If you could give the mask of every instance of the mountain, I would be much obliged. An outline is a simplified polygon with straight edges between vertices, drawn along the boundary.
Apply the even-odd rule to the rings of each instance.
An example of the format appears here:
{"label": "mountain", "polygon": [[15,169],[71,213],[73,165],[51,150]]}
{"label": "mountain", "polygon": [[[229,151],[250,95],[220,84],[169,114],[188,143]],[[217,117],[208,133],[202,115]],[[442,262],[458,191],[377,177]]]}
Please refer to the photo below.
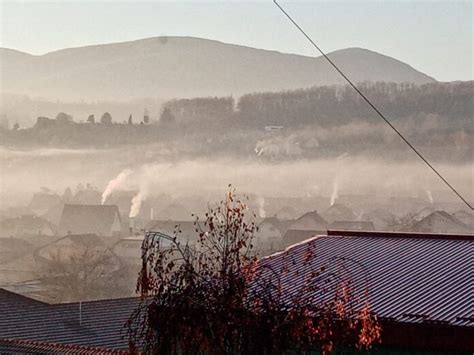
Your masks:
{"label": "mountain", "polygon": [[[0,49],[2,91],[17,94],[36,96],[57,100],[127,100],[144,97],[160,97],[164,98],[179,97],[238,95],[251,92],[284,90],[323,85],[343,84],[343,80],[321,56],[316,58],[252,48],[192,37],[158,37],[128,42],[65,49],[39,56],[35,56],[9,49]],[[397,60],[365,49],[351,48],[333,52],[328,55],[356,82],[371,81],[409,82],[419,84],[435,82],[432,78]]]}

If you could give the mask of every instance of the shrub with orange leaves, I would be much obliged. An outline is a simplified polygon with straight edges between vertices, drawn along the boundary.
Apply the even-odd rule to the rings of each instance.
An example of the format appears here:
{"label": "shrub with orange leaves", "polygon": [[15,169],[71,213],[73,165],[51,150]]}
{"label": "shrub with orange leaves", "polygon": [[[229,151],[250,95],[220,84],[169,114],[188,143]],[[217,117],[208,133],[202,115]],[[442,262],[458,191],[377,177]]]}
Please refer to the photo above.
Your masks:
{"label": "shrub with orange leaves", "polygon": [[[173,237],[156,232],[148,232],[142,246],[142,265],[137,284],[137,291],[142,295],[142,303],[129,319],[128,326],[130,344],[135,348],[141,346],[145,353],[171,354],[283,354],[289,350],[308,351],[320,348],[326,355],[337,345],[368,348],[380,339],[380,327],[365,298],[362,309],[355,306],[362,302],[353,295],[350,280],[342,276],[342,271],[329,287],[320,285],[325,268],[307,271],[305,284],[289,302],[285,290],[281,284],[281,276],[292,272],[292,265],[285,263],[281,270],[272,270],[260,262],[253,248],[253,240],[257,227],[254,221],[256,216],[250,213],[245,203],[237,197],[234,190],[230,188],[225,199],[214,207],[209,207],[204,220],[195,219],[197,243],[193,245],[179,241],[179,227]],[[306,263],[318,254],[309,249],[301,262]],[[314,296],[315,292],[325,295],[316,302]]]}

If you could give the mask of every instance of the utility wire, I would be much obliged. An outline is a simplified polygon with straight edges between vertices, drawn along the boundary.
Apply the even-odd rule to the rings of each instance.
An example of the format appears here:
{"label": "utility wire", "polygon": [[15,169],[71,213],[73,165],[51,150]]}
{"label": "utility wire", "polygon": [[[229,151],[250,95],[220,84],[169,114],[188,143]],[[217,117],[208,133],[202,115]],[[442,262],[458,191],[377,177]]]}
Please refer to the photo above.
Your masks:
{"label": "utility wire", "polygon": [[474,207],[446,180],[430,163],[396,128],[366,96],[361,91],[339,68],[296,22],[276,0],[273,0],[274,3],[281,11],[318,51],[348,83],[365,101],[390,127],[418,156],[451,190],[457,197],[463,201],[465,205],[469,207],[469,209],[474,210]]}

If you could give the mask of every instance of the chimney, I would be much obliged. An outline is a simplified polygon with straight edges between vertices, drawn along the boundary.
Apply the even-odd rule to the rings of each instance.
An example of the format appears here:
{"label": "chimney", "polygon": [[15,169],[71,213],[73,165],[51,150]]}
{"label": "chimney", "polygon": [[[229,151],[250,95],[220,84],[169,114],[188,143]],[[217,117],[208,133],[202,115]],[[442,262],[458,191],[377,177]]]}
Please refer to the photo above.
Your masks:
{"label": "chimney", "polygon": [[129,236],[133,236],[134,230],[134,220],[135,219],[131,218],[129,220]]}

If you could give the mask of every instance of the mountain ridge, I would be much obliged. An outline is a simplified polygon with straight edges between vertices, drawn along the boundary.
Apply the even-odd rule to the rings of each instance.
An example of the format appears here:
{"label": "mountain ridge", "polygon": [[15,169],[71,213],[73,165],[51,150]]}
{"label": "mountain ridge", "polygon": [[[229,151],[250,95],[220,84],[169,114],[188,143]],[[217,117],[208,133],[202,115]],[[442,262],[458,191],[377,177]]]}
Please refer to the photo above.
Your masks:
{"label": "mountain ridge", "polygon": [[[62,100],[119,100],[153,96],[166,98],[179,97],[241,95],[247,93],[263,91],[277,91],[328,85],[339,85],[345,83],[322,57],[313,57],[245,46],[194,37],[152,37],[145,39],[62,49],[39,55],[34,55],[12,49],[0,48],[0,57],[2,61],[3,91]],[[436,82],[433,78],[394,58],[367,49],[354,47],[335,51],[328,54],[354,81],[378,81],[409,82],[417,84]]]}

